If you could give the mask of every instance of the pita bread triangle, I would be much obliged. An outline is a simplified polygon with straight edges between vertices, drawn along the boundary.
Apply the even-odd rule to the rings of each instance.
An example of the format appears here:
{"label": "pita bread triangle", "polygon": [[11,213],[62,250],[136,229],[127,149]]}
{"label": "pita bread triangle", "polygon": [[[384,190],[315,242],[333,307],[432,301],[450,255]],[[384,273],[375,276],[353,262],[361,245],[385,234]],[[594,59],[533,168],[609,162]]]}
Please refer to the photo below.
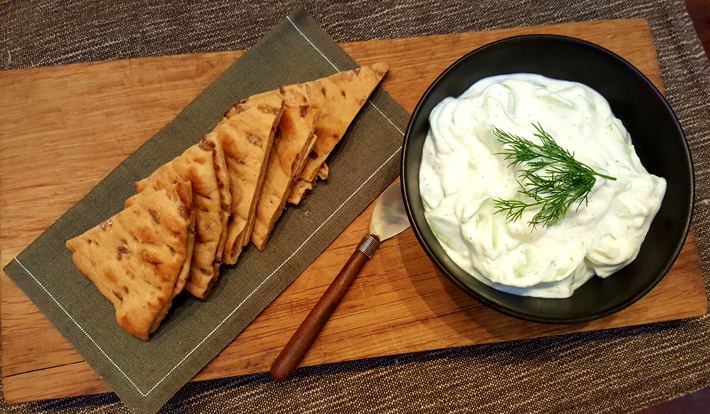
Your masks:
{"label": "pita bread triangle", "polygon": [[360,110],[366,103],[368,98],[383,78],[388,69],[388,65],[379,63],[360,67],[350,71],[340,72],[333,75],[306,83],[310,88],[312,106],[319,111],[319,117],[316,123],[315,133],[317,138],[303,170],[289,197],[288,202],[292,204],[299,204],[306,191],[310,189],[317,177],[318,172],[330,153],[342,138],[350,125]]}
{"label": "pita bread triangle", "polygon": [[[172,294],[172,299],[182,292],[189,277],[191,268],[191,263],[193,256],[195,241],[195,221],[196,213],[191,203],[191,221],[189,227],[186,255],[186,259],[181,269]],[[181,199],[192,201],[192,191],[190,182],[176,183],[176,189],[180,195]],[[166,302],[156,318],[150,330],[151,333],[156,330],[171,307],[172,301]],[[137,200],[129,198],[125,204],[125,208],[129,208]],[[149,189],[148,192],[156,192],[152,189]],[[154,218],[152,212],[150,218]]]}
{"label": "pita bread triangle", "polygon": [[219,242],[216,254],[215,261],[221,263],[227,235],[227,225],[231,209],[231,193],[229,183],[229,179],[224,152],[219,138],[215,133],[211,132],[204,136],[204,140],[214,145],[214,164],[221,201],[221,209],[220,213],[222,228],[223,230]]}
{"label": "pita bread triangle", "polygon": [[194,240],[194,221],[191,186],[188,182],[181,182],[158,191],[149,188],[132,199],[125,209],[97,226],[66,242],[66,246],[73,252],[72,259],[77,268],[85,275],[114,306],[117,323],[127,332],[146,341],[151,333],[155,331],[171,306],[172,300],[179,291],[179,279],[187,276],[192,255],[190,249]]}
{"label": "pita bread triangle", "polygon": [[164,189],[178,182],[188,181],[192,184],[193,203],[195,207],[195,226],[196,238],[191,265],[190,274],[185,287],[190,293],[199,298],[205,298],[218,277],[221,257],[217,260],[217,253],[222,235],[226,230],[223,226],[223,217],[221,213],[222,198],[217,177],[217,169],[214,161],[218,157],[216,149],[219,145],[203,139],[199,143],[190,147],[177,157],[160,167],[148,177],[136,183],[136,189],[139,193],[150,187],[156,190]]}
{"label": "pita bread triangle", "polygon": [[305,83],[280,87],[279,92],[285,101],[284,111],[279,123],[270,155],[267,169],[259,200],[256,207],[254,226],[251,235],[251,240],[259,250],[263,250],[275,223],[281,215],[294,180],[300,173],[305,163],[305,159],[315,142],[314,128],[318,113],[311,107],[309,87]]}
{"label": "pita bread triangle", "polygon": [[224,151],[232,199],[231,215],[228,224],[228,230],[223,255],[223,262],[230,264],[235,264],[245,244],[249,242],[254,220],[255,211],[266,169],[276,129],[283,111],[283,100],[278,93],[267,92],[247,98],[241,101],[231,109],[213,131],[220,140]]}

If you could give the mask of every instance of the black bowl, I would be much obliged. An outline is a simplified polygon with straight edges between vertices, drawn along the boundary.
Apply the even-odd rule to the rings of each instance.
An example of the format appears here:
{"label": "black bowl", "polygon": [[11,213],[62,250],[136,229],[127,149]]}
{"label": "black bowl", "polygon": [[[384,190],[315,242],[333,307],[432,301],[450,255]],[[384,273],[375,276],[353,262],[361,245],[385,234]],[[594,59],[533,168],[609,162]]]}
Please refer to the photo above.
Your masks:
{"label": "black bowl", "polygon": [[[666,100],[642,73],[621,57],[599,46],[574,38],[549,35],[530,35],[509,38],[492,43],[470,52],[446,69],[424,93],[412,115],[405,135],[401,165],[402,189],[408,215],[416,236],[428,255],[448,278],[476,299],[504,313],[524,319],[541,322],[566,323],[587,321],[614,313],[633,303],[653,288],[665,275],[678,255],[687,236],[693,205],[694,182],[690,152],[680,124]],[[419,171],[423,146],[429,127],[429,114],[436,104],[447,96],[458,96],[483,77],[511,73],[537,73],[553,78],[579,82],[589,86],[608,99],[613,112],[623,123],[629,132],[643,165],[651,173],[667,179],[667,190],[659,212],[653,221],[636,260],[606,279],[594,277],[565,299],[546,299],[516,296],[496,290],[478,281],[455,264],[447,255],[433,234],[425,218],[419,188]]]}

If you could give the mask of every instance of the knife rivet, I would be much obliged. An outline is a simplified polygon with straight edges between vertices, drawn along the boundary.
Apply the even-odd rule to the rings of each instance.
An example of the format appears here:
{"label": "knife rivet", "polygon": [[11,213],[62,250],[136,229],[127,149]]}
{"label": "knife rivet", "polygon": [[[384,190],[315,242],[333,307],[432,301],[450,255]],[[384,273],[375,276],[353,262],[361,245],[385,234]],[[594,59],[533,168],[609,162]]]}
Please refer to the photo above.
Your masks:
{"label": "knife rivet", "polygon": [[377,249],[380,243],[377,237],[373,235],[367,234],[369,235],[364,236],[359,245],[357,250],[364,254],[369,258],[371,258]]}

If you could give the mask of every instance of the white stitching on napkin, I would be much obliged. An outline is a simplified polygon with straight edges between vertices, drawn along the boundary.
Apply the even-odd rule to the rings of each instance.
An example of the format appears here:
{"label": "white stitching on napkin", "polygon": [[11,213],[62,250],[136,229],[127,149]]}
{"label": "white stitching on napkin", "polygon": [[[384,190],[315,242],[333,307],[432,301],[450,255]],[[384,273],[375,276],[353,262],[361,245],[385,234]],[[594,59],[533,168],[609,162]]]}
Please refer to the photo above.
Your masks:
{"label": "white stitching on napkin", "polygon": [[288,17],[287,15],[287,19],[291,24],[306,41],[329,63],[332,67],[338,71],[340,71],[340,70],[322,51],[317,47],[312,42],[300,29],[292,20],[289,15]]}
{"label": "white stitching on napkin", "polygon": [[14,259],[50,297],[80,330],[130,383],[136,389],[140,395],[144,397],[148,395],[159,385],[211,336],[256,292],[268,281],[306,245],[320,229],[334,217],[375,175],[400,152],[399,148],[392,154],[331,213],[299,246],[293,253],[289,256],[275,269],[250,293],[216,326],[189,352],[157,382],[147,392],[143,392],[133,381],[111,358],[101,347],[67,311],[32,273],[16,258]]}
{"label": "white stitching on napkin", "polygon": [[[287,19],[291,24],[298,32],[307,42],[314,49],[335,69],[340,72],[340,70],[317,46],[308,38],[292,20],[288,15]],[[404,133],[390,118],[385,115],[383,111],[372,102],[372,100],[368,100],[368,103],[376,109],[402,136]]]}
{"label": "white stitching on napkin", "polygon": [[132,380],[112,359],[101,347],[68,312],[62,305],[28,269],[15,257],[14,261],[18,263],[24,270],[40,287],[67,316],[110,362],[138,391],[141,395],[145,396]]}
{"label": "white stitching on napkin", "polygon": [[200,346],[218,329],[256,292],[268,281],[287,263],[310,241],[316,233],[338,213],[350,200],[354,196],[394,157],[399,153],[400,149],[398,149],[380,166],[331,213],[297,248],[250,293],[216,326],[188,353],[147,392],[149,393],[161,383]]}
{"label": "white stitching on napkin", "polygon": [[379,107],[378,107],[370,100],[368,100],[368,103],[374,107],[393,127],[402,135],[404,135],[404,132],[395,124],[381,111]]}
{"label": "white stitching on napkin", "polygon": [[[142,397],[146,397],[157,387],[228,320],[255,293],[268,281],[306,245],[320,229],[334,217],[375,175],[399,153],[401,148],[397,149],[330,214],[299,246],[293,253],[289,256],[275,269],[250,293],[218,324],[191,350],[157,382],[146,392],[143,392],[121,368],[67,311],[34,275],[15,257],[14,259],[53,301],[108,360],[130,383]],[[288,20],[303,38],[335,69],[339,70],[337,66],[317,47],[310,40],[297,26],[288,15]],[[404,135],[403,131],[370,100],[367,102],[374,107],[400,134]]]}

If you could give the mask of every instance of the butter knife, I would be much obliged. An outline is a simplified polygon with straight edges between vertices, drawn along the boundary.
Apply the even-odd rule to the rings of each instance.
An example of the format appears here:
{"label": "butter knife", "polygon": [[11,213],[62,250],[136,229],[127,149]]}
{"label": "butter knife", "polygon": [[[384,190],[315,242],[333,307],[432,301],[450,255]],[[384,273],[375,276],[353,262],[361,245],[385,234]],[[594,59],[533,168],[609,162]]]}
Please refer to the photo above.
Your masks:
{"label": "butter knife", "polygon": [[379,197],[375,203],[370,223],[369,234],[365,235],[355,251],[292,337],[273,363],[270,371],[273,378],[279,381],[285,380],[299,364],[341,301],[367,261],[372,257],[379,246],[382,242],[397,235],[410,226],[404,207],[399,182],[394,182]]}

